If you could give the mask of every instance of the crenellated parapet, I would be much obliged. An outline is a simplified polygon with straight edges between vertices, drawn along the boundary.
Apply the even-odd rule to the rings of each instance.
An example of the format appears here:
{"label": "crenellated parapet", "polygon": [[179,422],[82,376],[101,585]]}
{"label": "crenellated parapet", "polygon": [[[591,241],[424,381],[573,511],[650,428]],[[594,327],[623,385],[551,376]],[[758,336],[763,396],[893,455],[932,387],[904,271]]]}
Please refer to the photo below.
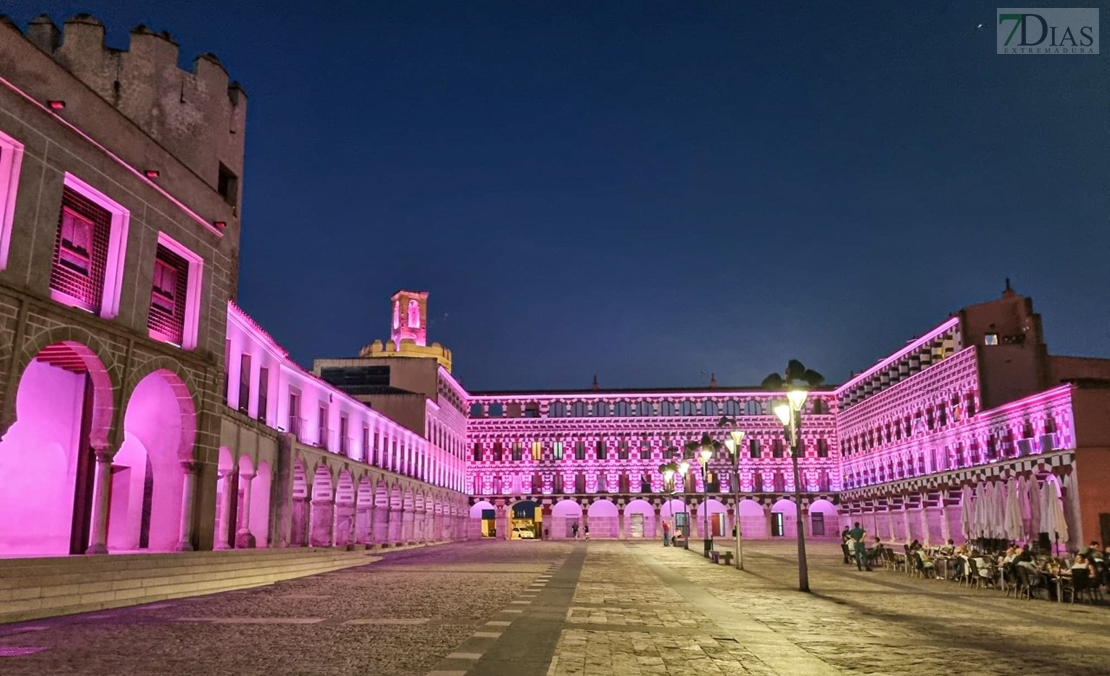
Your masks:
{"label": "crenellated parapet", "polygon": [[437,342],[433,342],[430,346],[422,346],[417,344],[414,339],[404,338],[397,345],[392,341],[385,341],[377,340],[361,349],[358,357],[365,358],[429,358],[436,359],[443,368],[450,372],[452,363],[451,351]]}
{"label": "crenellated parapet", "polygon": [[65,22],[61,30],[45,14],[31,22],[24,37],[145,132],[214,189],[230,193],[225,197],[234,208],[238,203],[238,185],[243,169],[246,96],[239,84],[231,81],[225,68],[213,54],[202,54],[194,59],[191,72],[178,66],[179,48],[169,34],[138,26],[131,31],[128,49],[111,49],[105,45],[105,27],[98,19],[86,14],[79,14]]}

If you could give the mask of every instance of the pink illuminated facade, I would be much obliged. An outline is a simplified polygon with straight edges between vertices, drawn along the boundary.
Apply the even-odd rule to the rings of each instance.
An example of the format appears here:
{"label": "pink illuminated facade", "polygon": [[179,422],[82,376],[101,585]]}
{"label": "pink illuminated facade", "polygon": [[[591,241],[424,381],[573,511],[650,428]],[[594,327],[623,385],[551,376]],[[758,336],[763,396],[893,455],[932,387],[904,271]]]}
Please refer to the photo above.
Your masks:
{"label": "pink illuminated facade", "polygon": [[434,436],[412,431],[298,366],[278,344],[234,303],[228,305],[226,376],[228,413],[224,418],[219,464],[218,505],[215,516],[216,547],[391,545],[462,538],[467,514],[460,443],[454,451],[428,440]]}
{"label": "pink illuminated facade", "polygon": [[[851,520],[888,540],[999,537],[997,525],[965,523],[970,497],[1020,491],[1060,501],[1069,546],[1110,536],[1110,360],[1050,356],[1032,302],[1007,288],[1000,299],[965,308],[842,385],[812,391],[801,419],[801,504],[796,504],[790,451],[771,405],[785,393],[716,385],[687,389],[574,391],[470,392],[452,375],[452,351],[428,339],[428,292],[401,289],[390,298],[388,338],[364,345],[356,357],[318,360],[306,371],[235,302],[246,96],[213,56],[198,56],[191,73],[177,69],[177,46],[168,35],[135,28],[128,50],[107,49],[101,23],[81,14],[59,29],[45,16],[26,29],[0,24],[0,556],[299,546],[382,546],[483,537],[564,539],[588,528],[591,538],[652,539],[685,513],[692,537],[729,536],[737,524],[745,537],[834,537]],[[723,442],[722,417],[745,434],[735,479],[731,457],[721,455],[677,478],[674,492],[666,492],[658,467],[705,433]],[[1043,539],[1039,517],[1024,512],[1019,539]]]}
{"label": "pink illuminated facade", "polygon": [[223,413],[218,375],[223,362],[227,300],[234,295],[239,232],[237,176],[242,172],[246,96],[213,56],[200,56],[188,72],[179,69],[176,43],[141,27],[132,31],[128,51],[106,48],[104,27],[93,17],[78,15],[60,29],[46,16],[35,20],[24,33],[8,21],[0,22],[0,336],[0,556],[57,555],[130,551],[174,551],[211,547],[218,439]]}
{"label": "pink illuminated facade", "polygon": [[[710,461],[704,476],[698,464],[676,482],[677,498],[685,497],[694,538],[707,529],[717,535],[731,533],[738,508],[742,531],[750,537],[792,536],[797,526],[791,457],[781,424],[769,408],[782,394],[753,389],[714,388],[701,390],[651,391],[606,391],[474,394],[469,398],[467,491],[473,496],[471,535],[476,536],[492,524],[498,533],[511,533],[512,505],[520,500],[536,503],[540,521],[549,538],[559,539],[572,536],[574,525],[590,529],[590,537],[661,537],[663,521],[673,518],[671,510],[683,510],[678,499],[667,500],[658,466],[675,458],[675,450],[707,433],[723,442],[729,431],[717,426],[721,416],[729,416],[746,435],[739,459],[739,503],[733,497],[733,466],[726,451]],[[839,458],[832,391],[813,392],[803,414],[801,475],[804,498],[801,512],[809,534],[834,535],[838,524],[835,497],[840,488]]]}
{"label": "pink illuminated facade", "polygon": [[1092,540],[1110,541],[1110,494],[1105,481],[1110,463],[1110,361],[1050,356],[1043,339],[1040,316],[1034,313],[1031,300],[1014,293],[1008,285],[1001,299],[967,308],[835,390],[844,484],[840,502],[849,515],[880,537],[938,542],[973,537],[1037,540],[1042,530],[1026,504],[1021,539],[1001,532],[998,526],[975,525],[969,534],[962,520],[962,494],[1035,489],[1054,492],[1062,502],[1067,528],[1066,544],[1073,549]]}

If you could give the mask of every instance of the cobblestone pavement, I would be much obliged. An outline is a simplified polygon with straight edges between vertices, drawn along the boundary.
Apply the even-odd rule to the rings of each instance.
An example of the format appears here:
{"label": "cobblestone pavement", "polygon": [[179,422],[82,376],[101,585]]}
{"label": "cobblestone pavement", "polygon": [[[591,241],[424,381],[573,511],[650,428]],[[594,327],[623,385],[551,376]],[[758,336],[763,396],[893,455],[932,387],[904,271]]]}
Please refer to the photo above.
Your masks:
{"label": "cobblestone pavement", "polygon": [[927,674],[1110,674],[1110,607],[1015,600],[996,591],[964,588],[950,582],[915,579],[891,571],[861,572],[842,564],[838,547],[820,542],[810,545],[811,594],[799,594],[792,542],[755,542],[745,545],[746,572],[712,564],[694,552],[647,543],[595,542],[476,542],[390,554],[375,564],[258,589],[65,618],[0,626],[0,675],[179,675],[183,674],[429,676],[632,676],[667,674],[872,674],[921,676]]}
{"label": "cobblestone pavement", "polygon": [[592,543],[548,676],[679,674],[1006,674],[1110,674],[1110,607],[1014,600],[997,591],[965,588],[946,581],[915,579],[890,571],[861,572],[843,564],[838,546],[814,543],[809,551],[811,594],[798,593],[794,543],[749,542],[745,549],[746,572],[711,564],[697,553],[652,544]]}
{"label": "cobblestone pavement", "polygon": [[[134,676],[223,675],[351,675],[382,676],[424,674],[505,607],[541,575],[567,556],[572,546],[535,542],[475,542],[387,554],[382,561],[363,567],[284,582],[262,588],[89,614],[0,626],[0,672],[3,676],[118,675]],[[29,655],[5,657],[11,648],[47,648]]]}

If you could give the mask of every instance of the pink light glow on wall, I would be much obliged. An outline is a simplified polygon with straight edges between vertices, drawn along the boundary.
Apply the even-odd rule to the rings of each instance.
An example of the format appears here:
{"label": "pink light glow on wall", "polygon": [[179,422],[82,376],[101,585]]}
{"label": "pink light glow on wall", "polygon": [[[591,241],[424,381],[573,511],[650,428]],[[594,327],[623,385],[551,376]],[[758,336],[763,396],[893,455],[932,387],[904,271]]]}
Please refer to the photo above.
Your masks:
{"label": "pink light glow on wall", "polygon": [[0,556],[60,555],[69,554],[77,461],[78,431],[82,407],[85,376],[37,360],[30,363],[19,382],[16,401],[18,419],[0,442],[0,532]]}

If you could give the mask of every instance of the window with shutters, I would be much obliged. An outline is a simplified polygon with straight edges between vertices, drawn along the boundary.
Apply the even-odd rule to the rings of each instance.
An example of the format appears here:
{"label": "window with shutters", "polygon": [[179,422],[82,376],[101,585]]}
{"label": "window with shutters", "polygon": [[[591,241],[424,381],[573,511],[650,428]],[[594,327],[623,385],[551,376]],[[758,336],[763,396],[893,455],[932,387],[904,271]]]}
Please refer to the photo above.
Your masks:
{"label": "window with shutters", "polygon": [[99,315],[103,296],[111,218],[108,212],[74,191],[65,187],[56,241],[51,281],[51,290],[72,299],[74,305]]}
{"label": "window with shutters", "polygon": [[163,245],[158,245],[156,255],[148,320],[149,333],[152,338],[180,346],[184,338],[186,301],[188,293],[189,264],[186,260]]}
{"label": "window with shutters", "polygon": [[112,319],[118,312],[124,253],[129,212],[103,194],[67,172],[64,179],[51,267],[50,286],[52,298],[62,304],[83,309],[106,319]]}
{"label": "window with shutters", "polygon": [[148,321],[148,331],[151,338],[190,350],[196,346],[198,320],[200,309],[200,283],[204,260],[163,233],[159,233],[154,265]]}
{"label": "window with shutters", "polygon": [[6,268],[13,222],[16,197],[24,149],[23,144],[0,132],[0,269]]}

